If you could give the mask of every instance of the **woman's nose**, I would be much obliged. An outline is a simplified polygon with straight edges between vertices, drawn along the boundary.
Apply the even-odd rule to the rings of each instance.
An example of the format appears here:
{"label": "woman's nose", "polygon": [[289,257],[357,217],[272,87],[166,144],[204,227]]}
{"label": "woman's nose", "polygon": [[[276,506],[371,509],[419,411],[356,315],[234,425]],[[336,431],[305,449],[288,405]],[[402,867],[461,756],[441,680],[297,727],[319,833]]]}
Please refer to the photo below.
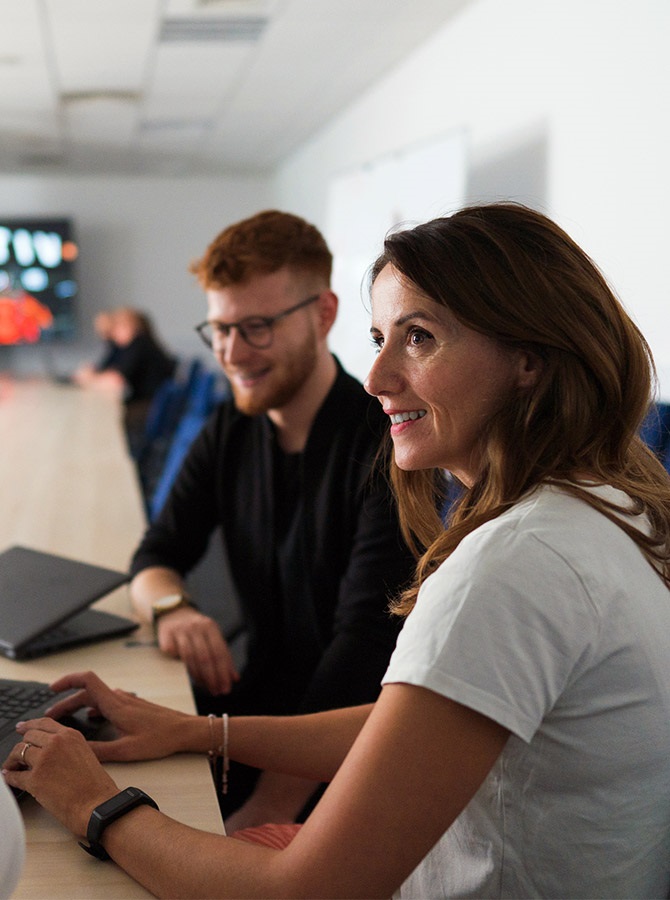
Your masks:
{"label": "woman's nose", "polygon": [[379,397],[383,394],[387,394],[393,392],[393,384],[398,377],[392,373],[390,364],[383,350],[380,350],[373,363],[365,380],[364,385],[366,391],[373,396]]}

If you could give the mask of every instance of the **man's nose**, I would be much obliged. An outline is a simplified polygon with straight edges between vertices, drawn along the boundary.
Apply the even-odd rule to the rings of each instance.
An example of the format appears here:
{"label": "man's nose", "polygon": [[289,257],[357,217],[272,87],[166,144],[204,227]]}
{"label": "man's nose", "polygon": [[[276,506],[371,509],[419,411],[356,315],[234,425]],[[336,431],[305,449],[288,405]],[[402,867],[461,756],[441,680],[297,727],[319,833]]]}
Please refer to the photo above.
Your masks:
{"label": "man's nose", "polygon": [[220,355],[225,364],[230,365],[234,365],[245,359],[249,356],[252,349],[242,336],[237,326],[231,326],[227,336],[223,337]]}

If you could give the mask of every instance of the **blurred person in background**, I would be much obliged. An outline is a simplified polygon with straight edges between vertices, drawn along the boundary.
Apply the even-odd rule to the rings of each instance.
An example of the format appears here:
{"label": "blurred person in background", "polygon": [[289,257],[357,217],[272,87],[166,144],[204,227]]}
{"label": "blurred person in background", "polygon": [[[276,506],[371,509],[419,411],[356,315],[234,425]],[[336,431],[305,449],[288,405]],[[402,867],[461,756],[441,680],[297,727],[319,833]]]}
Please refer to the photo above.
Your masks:
{"label": "blurred person in background", "polygon": [[177,362],[164,348],[157,338],[150,318],[144,313],[130,307],[122,307],[97,315],[95,322],[95,330],[105,340],[106,352],[98,365],[86,365],[77,370],[73,377],[74,382],[83,387],[110,390],[119,394],[122,399],[124,410],[124,427],[131,456],[137,458],[143,443],[144,429],[150,404],[160,385],[174,374]]}

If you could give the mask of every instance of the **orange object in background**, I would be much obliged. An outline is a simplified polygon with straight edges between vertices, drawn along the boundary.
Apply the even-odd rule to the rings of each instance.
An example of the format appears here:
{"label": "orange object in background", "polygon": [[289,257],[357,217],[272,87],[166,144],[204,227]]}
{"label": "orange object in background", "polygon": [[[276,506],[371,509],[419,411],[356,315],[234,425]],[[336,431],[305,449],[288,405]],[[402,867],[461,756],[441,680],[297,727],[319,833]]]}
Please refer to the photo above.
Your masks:
{"label": "orange object in background", "polygon": [[7,295],[0,295],[0,344],[10,345],[23,342],[34,343],[39,340],[42,330],[53,326],[53,315],[47,306],[41,303],[33,296],[24,292],[19,294]]}

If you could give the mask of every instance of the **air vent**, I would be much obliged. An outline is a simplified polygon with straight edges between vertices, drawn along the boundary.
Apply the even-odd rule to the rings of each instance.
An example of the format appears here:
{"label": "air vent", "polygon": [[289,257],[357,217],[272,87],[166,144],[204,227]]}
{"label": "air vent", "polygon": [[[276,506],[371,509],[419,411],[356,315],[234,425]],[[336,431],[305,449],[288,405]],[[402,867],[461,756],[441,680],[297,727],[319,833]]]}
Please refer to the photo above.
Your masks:
{"label": "air vent", "polygon": [[170,42],[241,41],[253,42],[259,40],[267,25],[268,20],[264,18],[250,17],[229,17],[225,18],[182,18],[168,19],[163,22],[160,38],[162,42]]}
{"label": "air vent", "polygon": [[195,7],[202,8],[206,8],[214,6],[225,8],[230,12],[232,8],[235,13],[242,11],[246,14],[251,12],[256,13],[260,11],[265,11],[268,5],[268,0],[195,0]]}
{"label": "air vent", "polygon": [[22,154],[18,161],[21,168],[49,167],[62,166],[64,162],[63,158],[60,154],[54,153],[36,151]]}
{"label": "air vent", "polygon": [[194,120],[172,119],[155,119],[142,121],[139,126],[141,133],[150,134],[188,132],[202,132],[213,128],[213,121],[208,119]]}
{"label": "air vent", "polygon": [[114,89],[106,90],[93,89],[89,90],[63,92],[60,98],[62,103],[67,104],[88,104],[100,101],[112,101],[118,103],[138,103],[141,98],[141,94],[135,91],[115,90]]}
{"label": "air vent", "polygon": [[209,14],[217,13],[222,17],[252,17],[261,18],[269,16],[277,4],[278,0],[193,0],[193,12],[205,11]]}

